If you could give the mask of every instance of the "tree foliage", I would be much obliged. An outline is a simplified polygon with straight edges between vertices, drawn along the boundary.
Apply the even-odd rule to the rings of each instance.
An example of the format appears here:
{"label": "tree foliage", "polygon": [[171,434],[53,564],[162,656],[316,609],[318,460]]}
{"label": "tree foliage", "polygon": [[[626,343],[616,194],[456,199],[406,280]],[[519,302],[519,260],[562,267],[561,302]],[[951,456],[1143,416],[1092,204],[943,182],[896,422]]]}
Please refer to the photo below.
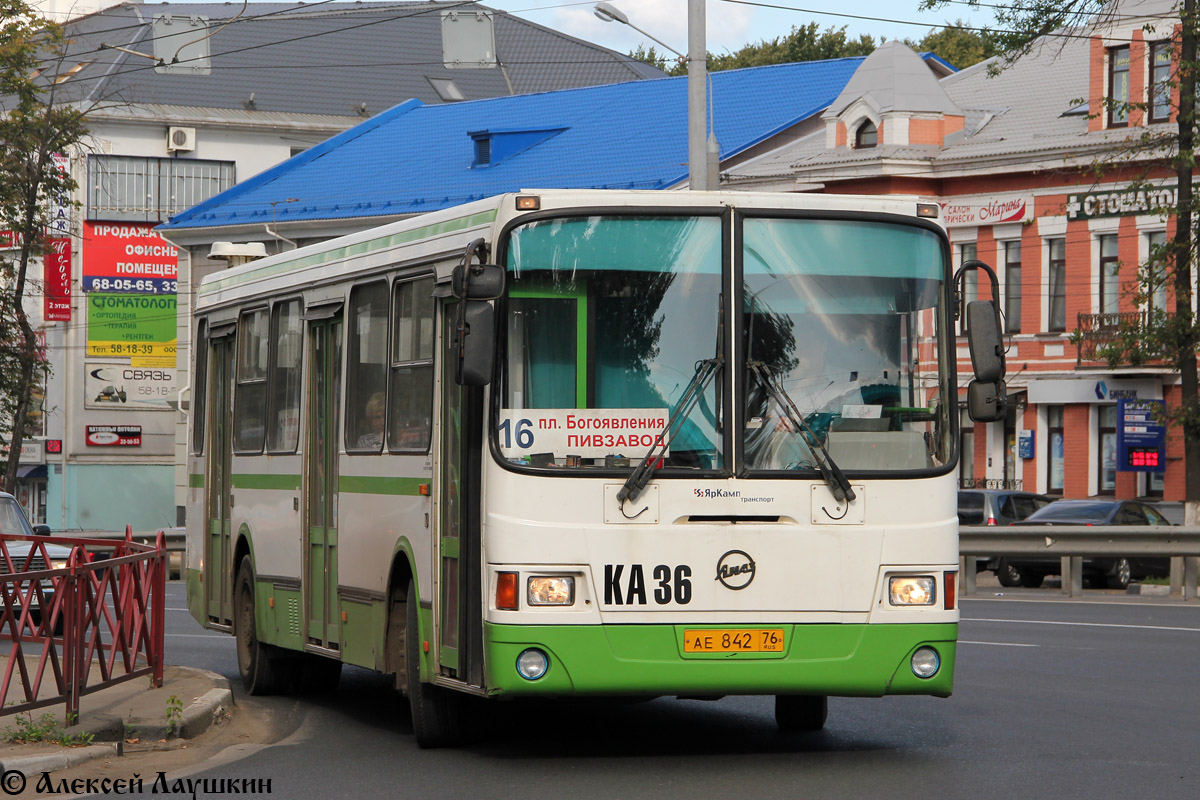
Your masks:
{"label": "tree foliage", "polygon": [[50,209],[48,197],[69,195],[76,186],[70,174],[59,169],[54,156],[66,152],[86,135],[85,111],[63,95],[62,67],[68,44],[63,26],[43,20],[26,0],[0,0],[0,129],[0,230],[9,231],[16,245],[15,253],[0,260],[0,439],[9,445],[9,456],[0,475],[0,486],[12,492],[33,394],[46,363],[27,313],[27,301],[41,299],[40,283],[30,277],[30,265],[46,251]]}
{"label": "tree foliage", "polygon": [[959,19],[953,22],[948,22],[940,28],[932,28],[919,42],[906,38],[905,43],[912,49],[918,52],[932,52],[958,69],[966,68],[999,54],[1002,50],[996,34],[990,30],[973,30],[967,21]]}

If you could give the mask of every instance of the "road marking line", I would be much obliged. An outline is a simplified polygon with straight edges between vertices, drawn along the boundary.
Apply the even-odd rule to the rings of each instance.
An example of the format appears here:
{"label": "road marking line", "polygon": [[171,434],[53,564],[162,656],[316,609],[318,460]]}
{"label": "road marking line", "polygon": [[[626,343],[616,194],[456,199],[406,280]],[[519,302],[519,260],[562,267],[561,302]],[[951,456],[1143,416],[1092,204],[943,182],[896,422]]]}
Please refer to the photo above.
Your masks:
{"label": "road marking line", "polygon": [[188,638],[225,638],[224,634],[215,633],[209,634],[189,634],[167,633],[165,637]]}
{"label": "road marking line", "polygon": [[1036,648],[1041,646],[1036,644],[1020,643],[996,642],[975,641],[967,640],[958,640],[958,644],[984,645],[1012,647],[1031,647]]}
{"label": "road marking line", "polygon": [[1140,609],[1149,607],[1154,608],[1194,608],[1194,606],[1183,606],[1176,602],[1149,602],[1146,597],[1134,596],[1139,599],[1100,601],[1102,600],[1085,600],[1064,596],[1056,600],[1032,599],[1025,599],[1002,593],[998,596],[986,597],[972,595],[961,599],[965,602],[982,602],[986,601],[996,603],[1054,604],[1064,602],[1074,605],[1095,605],[1132,607]]}
{"label": "road marking line", "polygon": [[1000,619],[980,618],[961,618],[960,621],[1005,623],[1010,624],[1028,624],[1074,626],[1153,630],[1191,632],[1200,633],[1200,628],[1161,626],[1109,623],[1096,623],[1057,621]]}

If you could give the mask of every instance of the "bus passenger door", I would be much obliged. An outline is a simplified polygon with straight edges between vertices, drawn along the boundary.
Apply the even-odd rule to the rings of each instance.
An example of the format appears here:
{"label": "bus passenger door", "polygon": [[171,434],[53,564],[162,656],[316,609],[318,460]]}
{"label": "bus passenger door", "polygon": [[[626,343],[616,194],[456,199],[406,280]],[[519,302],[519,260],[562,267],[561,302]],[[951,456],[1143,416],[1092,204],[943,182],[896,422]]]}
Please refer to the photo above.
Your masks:
{"label": "bus passenger door", "polygon": [[434,614],[437,621],[438,660],[442,673],[476,686],[483,684],[481,554],[479,529],[483,392],[481,388],[459,386],[456,381],[456,355],[454,346],[457,305],[443,305],[440,427],[437,444],[439,457],[437,479],[440,483],[439,544],[440,579],[434,599]]}
{"label": "bus passenger door", "polygon": [[342,317],[340,311],[333,317],[309,321],[310,368],[308,386],[307,441],[304,448],[306,529],[304,588],[306,600],[306,636],[309,643],[336,650],[340,638],[337,602],[337,574],[338,437],[340,428],[341,360]]}
{"label": "bus passenger door", "polygon": [[[209,395],[207,399],[209,439],[207,449],[207,474],[205,479],[207,532],[205,552],[205,608],[209,620],[225,625],[232,621],[232,589],[233,571],[237,565],[232,565],[230,493],[232,405],[231,390],[233,370],[234,339],[233,335],[217,336],[210,336],[209,370]],[[227,330],[232,333],[232,325]]]}

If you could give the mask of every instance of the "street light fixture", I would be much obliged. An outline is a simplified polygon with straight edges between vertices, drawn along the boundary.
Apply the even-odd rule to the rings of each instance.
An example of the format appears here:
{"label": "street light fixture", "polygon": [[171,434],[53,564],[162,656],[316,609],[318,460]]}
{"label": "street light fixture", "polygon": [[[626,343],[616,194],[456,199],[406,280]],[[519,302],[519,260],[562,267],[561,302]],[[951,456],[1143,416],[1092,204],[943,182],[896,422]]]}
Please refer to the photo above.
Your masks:
{"label": "street light fixture", "polygon": [[719,147],[711,130],[705,138],[708,99],[705,94],[706,71],[705,18],[705,0],[688,0],[689,55],[687,56],[630,22],[626,15],[610,3],[602,1],[595,4],[593,12],[596,17],[607,22],[616,22],[626,25],[688,62],[688,141],[689,189],[702,191],[718,187]]}

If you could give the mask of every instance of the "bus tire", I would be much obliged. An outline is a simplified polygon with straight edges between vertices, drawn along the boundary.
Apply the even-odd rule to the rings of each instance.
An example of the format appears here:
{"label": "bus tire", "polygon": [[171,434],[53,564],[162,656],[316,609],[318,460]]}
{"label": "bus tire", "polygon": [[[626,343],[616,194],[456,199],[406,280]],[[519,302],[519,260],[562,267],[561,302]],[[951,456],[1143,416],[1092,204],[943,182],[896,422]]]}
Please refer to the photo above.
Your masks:
{"label": "bus tire", "polygon": [[250,556],[244,556],[238,571],[234,589],[234,623],[237,655],[239,670],[246,691],[252,695],[268,695],[285,691],[290,684],[288,672],[294,662],[286,662],[275,653],[274,648],[257,639],[254,594],[254,575]]}
{"label": "bus tire", "polygon": [[303,693],[327,693],[335,691],[339,685],[342,668],[342,662],[328,657],[311,654],[305,654],[299,663],[297,679],[299,691]]}
{"label": "bus tire", "polygon": [[461,695],[429,683],[423,683],[420,678],[420,654],[422,641],[418,622],[419,602],[414,582],[409,582],[406,598],[406,622],[404,634],[406,684],[414,732],[419,748],[435,748],[455,745],[462,740],[464,733],[463,699]]}
{"label": "bus tire", "polygon": [[823,729],[827,718],[828,708],[828,700],[827,696],[803,695],[777,695],[775,699],[775,715],[777,724],[780,730],[786,732],[815,732]]}

